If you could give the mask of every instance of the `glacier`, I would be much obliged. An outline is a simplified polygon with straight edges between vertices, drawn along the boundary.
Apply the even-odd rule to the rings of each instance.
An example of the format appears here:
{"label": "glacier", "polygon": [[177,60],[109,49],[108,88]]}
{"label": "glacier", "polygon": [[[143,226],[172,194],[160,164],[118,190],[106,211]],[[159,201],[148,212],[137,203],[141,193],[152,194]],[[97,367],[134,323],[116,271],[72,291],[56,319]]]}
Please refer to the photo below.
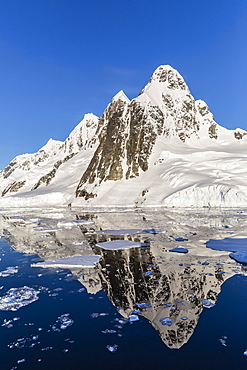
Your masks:
{"label": "glacier", "polygon": [[6,168],[0,171],[0,206],[5,207],[44,206],[80,206],[91,208],[104,207],[108,209],[123,207],[247,207],[247,174],[245,170],[247,162],[247,132],[241,129],[229,130],[217,124],[206,103],[202,100],[195,100],[181,75],[172,66],[162,65],[155,70],[147,84],[136,98],[129,100],[122,90],[116,94],[106,108],[100,118],[91,113],[86,114],[64,142],[50,139],[37,153],[20,155],[13,159]]}

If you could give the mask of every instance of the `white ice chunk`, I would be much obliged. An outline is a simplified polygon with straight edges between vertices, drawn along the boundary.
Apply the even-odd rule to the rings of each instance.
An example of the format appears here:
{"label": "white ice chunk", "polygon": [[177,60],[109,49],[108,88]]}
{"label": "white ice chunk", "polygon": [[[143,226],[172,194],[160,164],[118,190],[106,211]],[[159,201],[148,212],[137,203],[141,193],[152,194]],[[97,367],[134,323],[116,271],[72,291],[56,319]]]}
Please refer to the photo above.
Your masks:
{"label": "white ice chunk", "polygon": [[96,234],[105,235],[130,235],[142,233],[144,231],[141,229],[117,229],[115,230],[102,230],[96,231]]}
{"label": "white ice chunk", "polygon": [[75,226],[86,225],[90,225],[94,224],[94,221],[88,220],[72,220],[68,221],[59,221],[57,224],[58,227],[67,227],[69,228]]}
{"label": "white ice chunk", "polygon": [[147,246],[143,243],[126,240],[115,240],[117,241],[112,241],[100,243],[97,243],[96,245],[103,248],[104,249],[110,250],[127,249],[131,248]]}
{"label": "white ice chunk", "polygon": [[97,255],[76,255],[78,256],[73,256],[62,258],[56,259],[49,261],[41,262],[30,265],[33,267],[52,267],[71,268],[75,267],[86,268],[92,268],[96,267],[99,262],[101,258],[101,256]]}
{"label": "white ice chunk", "polygon": [[1,297],[0,298],[0,310],[7,311],[11,310],[12,311],[16,311],[22,307],[23,307],[39,299],[38,295],[39,293],[40,292],[32,288],[25,286],[24,287],[16,288],[12,288],[7,292],[5,296]]}

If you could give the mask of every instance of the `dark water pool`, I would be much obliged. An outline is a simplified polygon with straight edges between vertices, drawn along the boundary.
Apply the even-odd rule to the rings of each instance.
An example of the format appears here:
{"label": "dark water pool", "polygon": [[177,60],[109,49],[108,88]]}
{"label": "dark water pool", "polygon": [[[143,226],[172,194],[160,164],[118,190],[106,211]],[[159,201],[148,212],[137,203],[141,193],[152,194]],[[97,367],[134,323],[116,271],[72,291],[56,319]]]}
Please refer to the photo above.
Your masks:
{"label": "dark water pool", "polygon": [[[239,274],[228,279],[223,285],[214,307],[202,310],[197,326],[191,322],[193,332],[189,340],[178,349],[170,349],[164,344],[154,327],[142,314],[138,315],[139,320],[132,322],[123,319],[120,307],[111,303],[113,299],[117,299],[123,292],[116,292],[116,282],[112,281],[111,289],[107,288],[90,295],[80,282],[72,277],[69,270],[61,269],[54,270],[50,269],[33,268],[29,265],[38,260],[37,255],[19,253],[13,250],[5,240],[0,239],[0,272],[6,271],[0,278],[0,297],[4,297],[11,288],[27,287],[32,292],[36,292],[38,298],[32,302],[32,295],[30,294],[30,303],[13,311],[0,309],[0,343],[1,349],[0,370],[21,369],[43,369],[47,370],[76,369],[191,369],[247,369],[247,357],[242,354],[247,348],[247,277]],[[111,276],[111,266],[108,266],[108,276]],[[165,279],[157,275],[155,280]],[[6,269],[13,266],[13,270]],[[145,279],[152,278],[148,275]],[[137,293],[141,296],[142,292]]]}

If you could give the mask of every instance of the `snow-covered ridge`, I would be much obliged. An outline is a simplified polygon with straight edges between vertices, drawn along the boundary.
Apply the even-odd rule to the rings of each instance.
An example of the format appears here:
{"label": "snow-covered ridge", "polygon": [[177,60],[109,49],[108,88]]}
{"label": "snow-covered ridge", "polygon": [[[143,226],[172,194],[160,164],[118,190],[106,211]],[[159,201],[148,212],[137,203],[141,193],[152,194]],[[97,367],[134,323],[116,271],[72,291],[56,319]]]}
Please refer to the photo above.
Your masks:
{"label": "snow-covered ridge", "polygon": [[123,206],[210,207],[247,206],[247,183],[246,164],[247,132],[241,129],[228,130],[217,123],[204,100],[195,100],[181,75],[170,66],[162,65],[155,70],[147,84],[136,98],[130,101],[122,90],[116,94],[108,105],[100,118],[92,114],[86,114],[64,142],[56,141],[51,139],[37,153],[18,156],[0,173],[0,204],[13,206],[24,204],[32,205],[39,204],[72,204],[86,206]]}

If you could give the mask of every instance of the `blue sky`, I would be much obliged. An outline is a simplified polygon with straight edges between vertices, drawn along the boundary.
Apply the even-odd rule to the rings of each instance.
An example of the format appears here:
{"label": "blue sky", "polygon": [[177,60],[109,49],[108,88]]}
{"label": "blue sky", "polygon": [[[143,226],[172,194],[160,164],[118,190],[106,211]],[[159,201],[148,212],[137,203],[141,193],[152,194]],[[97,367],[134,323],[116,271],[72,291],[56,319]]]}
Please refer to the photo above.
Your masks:
{"label": "blue sky", "polygon": [[195,98],[206,100],[217,122],[223,126],[232,129],[239,127],[247,129],[247,2],[242,0],[75,0],[1,0],[0,7],[0,169],[4,168],[16,155],[36,151],[46,143],[49,138],[64,140],[86,113],[91,112],[100,116],[111,99],[122,88],[129,98],[134,98],[148,81],[155,68],[162,64],[169,64],[181,73]]}

